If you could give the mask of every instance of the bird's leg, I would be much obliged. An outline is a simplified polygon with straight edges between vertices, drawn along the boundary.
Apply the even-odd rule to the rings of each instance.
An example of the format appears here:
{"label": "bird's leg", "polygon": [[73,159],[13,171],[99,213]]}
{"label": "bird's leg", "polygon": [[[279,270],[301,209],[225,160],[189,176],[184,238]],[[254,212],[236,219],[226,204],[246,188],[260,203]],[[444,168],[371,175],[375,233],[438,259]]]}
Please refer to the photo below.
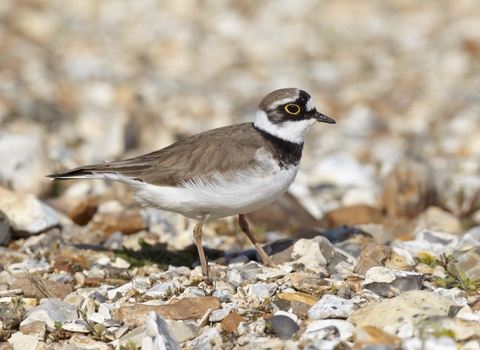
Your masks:
{"label": "bird's leg", "polygon": [[208,277],[208,264],[204,251],[201,239],[203,226],[207,220],[209,215],[205,215],[201,217],[201,218],[195,226],[193,230],[193,235],[195,243],[197,247],[203,275]]}
{"label": "bird's leg", "polygon": [[277,267],[259,244],[254,235],[250,232],[248,223],[247,222],[244,214],[239,214],[239,225],[241,229],[247,236],[254,246],[260,255],[262,259],[264,264],[270,267]]}

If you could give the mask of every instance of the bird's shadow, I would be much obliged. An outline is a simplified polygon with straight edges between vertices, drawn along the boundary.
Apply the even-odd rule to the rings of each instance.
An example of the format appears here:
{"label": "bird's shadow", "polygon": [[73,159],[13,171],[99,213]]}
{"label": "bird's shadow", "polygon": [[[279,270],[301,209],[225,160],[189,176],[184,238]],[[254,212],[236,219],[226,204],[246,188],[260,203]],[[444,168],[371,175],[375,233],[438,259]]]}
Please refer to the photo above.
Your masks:
{"label": "bird's shadow", "polygon": [[[123,247],[122,249],[113,249],[114,254],[129,262],[132,267],[139,267],[147,265],[156,264],[165,269],[167,269],[169,265],[178,266],[185,266],[191,268],[199,265],[199,256],[196,246],[192,244],[181,250],[176,250],[168,249],[168,244],[164,243],[158,243],[151,245],[141,239],[139,241],[141,249],[135,250]],[[204,248],[207,258],[211,261],[218,261],[225,257],[225,251],[217,249]]]}

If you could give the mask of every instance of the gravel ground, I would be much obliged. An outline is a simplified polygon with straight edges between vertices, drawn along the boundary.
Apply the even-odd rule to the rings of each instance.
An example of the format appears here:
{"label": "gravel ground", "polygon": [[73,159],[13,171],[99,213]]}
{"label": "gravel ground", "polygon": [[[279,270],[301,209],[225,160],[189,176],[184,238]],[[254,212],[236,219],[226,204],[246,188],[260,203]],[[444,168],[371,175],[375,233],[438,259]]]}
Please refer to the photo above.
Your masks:
{"label": "gravel ground", "polygon": [[[218,1],[10,0],[0,1],[0,342],[0,349],[158,349],[162,346],[172,349],[480,349],[480,51],[480,4],[479,0],[425,1]],[[187,136],[216,127],[252,120],[259,102],[267,93],[282,87],[297,87],[310,92],[318,110],[338,121],[336,125],[314,125],[307,136],[300,171],[289,192],[274,203],[247,216],[255,233],[280,268],[264,268],[232,217],[207,224],[203,239],[211,264],[212,278],[203,280],[191,234],[194,223],[178,215],[138,206],[129,190],[119,184],[96,181],[49,182],[47,174],[90,163],[121,159],[159,149]]]}

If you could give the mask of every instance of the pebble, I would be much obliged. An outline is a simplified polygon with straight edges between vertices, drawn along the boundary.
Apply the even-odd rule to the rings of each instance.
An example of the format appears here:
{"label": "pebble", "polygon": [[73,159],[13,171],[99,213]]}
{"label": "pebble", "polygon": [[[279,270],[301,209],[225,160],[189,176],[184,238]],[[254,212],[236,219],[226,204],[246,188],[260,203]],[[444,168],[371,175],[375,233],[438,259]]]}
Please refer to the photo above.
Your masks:
{"label": "pebble", "polygon": [[128,282],[120,287],[111,289],[107,291],[107,295],[110,300],[114,299],[116,296],[119,292],[122,296],[126,296],[127,292],[133,289],[145,294],[148,289],[147,285],[143,284],[144,283],[132,282]]}
{"label": "pebble", "polygon": [[447,336],[435,337],[431,336],[424,339],[416,337],[404,340],[402,344],[402,348],[406,350],[457,350],[457,347],[455,343],[455,340]]}
{"label": "pebble", "polygon": [[55,299],[51,299],[45,303],[35,307],[26,313],[25,318],[21,323],[21,327],[22,326],[38,321],[45,322],[47,326],[47,328],[50,332],[56,329],[55,322],[60,322],[64,324],[68,321],[73,321],[78,319],[77,312],[76,308],[64,302]]}
{"label": "pebble", "polygon": [[175,338],[179,343],[183,343],[189,340],[193,339],[200,333],[202,329],[196,322],[187,320],[188,321],[183,321],[165,320],[171,332]]}
{"label": "pebble", "polygon": [[56,211],[42,202],[40,201],[31,194],[24,194],[13,192],[7,189],[0,187],[0,210],[6,217],[11,228],[19,235],[31,235],[36,234],[58,225],[60,221],[60,217]]}
{"label": "pebble", "polygon": [[88,323],[83,320],[78,319],[76,320],[68,321],[62,324],[62,330],[78,333],[83,333],[88,334],[91,332],[91,328]]}
{"label": "pebble", "polygon": [[330,319],[328,320],[319,320],[315,321],[309,325],[307,327],[304,334],[303,333],[302,338],[311,339],[322,339],[333,336],[338,338],[343,341],[347,341],[353,336],[354,332],[354,326],[350,323],[344,320]]}
{"label": "pebble", "polygon": [[226,282],[231,284],[235,288],[242,285],[247,281],[255,280],[257,274],[263,273],[263,269],[258,263],[252,262],[240,268],[233,268],[227,271]]}
{"label": "pebble", "polygon": [[20,326],[20,332],[26,335],[30,335],[35,337],[40,341],[45,341],[46,337],[47,328],[45,323],[41,321],[36,321],[31,323]]}
{"label": "pebble", "polygon": [[167,295],[167,293],[173,293],[174,289],[175,289],[172,283],[171,283],[165,282],[167,283],[160,283],[149,289],[145,292],[145,295],[152,297],[161,297]]}
{"label": "pebble", "polygon": [[322,273],[325,275],[329,275],[326,267],[334,255],[334,250],[332,245],[325,237],[317,236],[311,240],[305,239],[300,239],[294,244],[292,254],[292,261],[288,264],[293,267],[295,271],[302,271],[318,273]]}
{"label": "pebble", "polygon": [[225,332],[231,333],[237,330],[239,324],[246,321],[242,316],[235,312],[231,312],[233,313],[230,313],[222,319],[221,323],[222,327]]}
{"label": "pebble", "polygon": [[118,318],[127,324],[140,325],[150,312],[154,311],[160,316],[166,319],[176,320],[197,319],[202,318],[210,309],[210,312],[221,308],[220,301],[214,297],[205,297],[201,298],[185,298],[181,299],[175,303],[168,305],[150,305],[140,304],[129,306],[121,306],[118,310]]}
{"label": "pebble", "polygon": [[165,349],[180,350],[181,348],[174,336],[171,332],[166,322],[153,311],[148,314],[145,323],[145,331],[143,336],[142,345],[142,350],[150,350]]}
{"label": "pebble", "polygon": [[[30,193],[39,196],[44,195],[48,187],[44,178],[44,174],[48,173],[50,169],[44,146],[42,141],[37,135],[27,134],[14,134],[3,132],[0,135],[0,163],[2,166],[0,169],[0,177],[2,184],[8,184],[9,188],[16,192],[25,193]],[[0,192],[0,197],[5,194],[2,189]]]}
{"label": "pebble", "polygon": [[8,341],[13,347],[13,349],[35,350],[36,350],[39,343],[39,340],[34,336],[30,335],[26,335],[21,332],[17,332],[10,337]]}
{"label": "pebble", "polygon": [[380,223],[382,216],[380,210],[371,206],[363,204],[356,204],[358,205],[347,206],[335,209],[328,212],[326,216],[328,220],[330,227],[338,227],[342,225],[358,225],[374,223]]}
{"label": "pebble", "polygon": [[351,315],[355,308],[356,301],[352,299],[348,300],[334,295],[327,294],[322,297],[308,312],[308,317],[311,319],[343,318],[347,318]]}
{"label": "pebble", "polygon": [[355,346],[361,348],[370,348],[368,347],[376,348],[395,349],[394,344],[400,343],[400,338],[394,335],[377,328],[369,326],[362,327],[357,327],[354,334],[355,340]]}
{"label": "pebble", "polygon": [[277,314],[267,320],[267,327],[276,337],[281,338],[289,338],[293,336],[297,332],[301,329],[293,319],[289,316],[281,315]]}
{"label": "pebble", "polygon": [[462,228],[460,220],[454,215],[438,207],[430,206],[418,217],[418,222],[416,227],[416,231],[425,228],[434,231],[442,231],[458,235],[462,234]]}
{"label": "pebble", "polygon": [[[407,323],[416,324],[427,317],[442,316],[447,316],[451,307],[457,305],[446,297],[439,296],[430,292],[419,290],[413,290],[404,293],[399,296],[384,301],[379,304],[364,307],[352,313],[347,320],[358,326],[372,326],[381,329],[388,326],[397,331],[403,325]],[[382,318],[377,316],[382,314]]]}
{"label": "pebble", "polygon": [[255,295],[262,299],[266,299],[272,297],[277,289],[278,287],[276,283],[265,284],[263,283],[258,283],[254,284],[251,284],[246,287],[247,294],[250,296]]}
{"label": "pebble", "polygon": [[75,334],[68,340],[68,344],[83,349],[87,348],[88,349],[108,350],[110,349],[109,345],[101,341],[96,341],[89,337],[88,336]]}
{"label": "pebble", "polygon": [[223,320],[230,312],[230,310],[226,308],[224,308],[217,310],[213,311],[209,317],[209,322],[219,322]]}
{"label": "pebble", "polygon": [[423,274],[409,271],[400,271],[384,267],[372,267],[367,272],[363,283],[363,287],[385,297],[391,297],[399,295],[407,291],[414,290],[418,290],[422,288],[422,284],[425,276]]}

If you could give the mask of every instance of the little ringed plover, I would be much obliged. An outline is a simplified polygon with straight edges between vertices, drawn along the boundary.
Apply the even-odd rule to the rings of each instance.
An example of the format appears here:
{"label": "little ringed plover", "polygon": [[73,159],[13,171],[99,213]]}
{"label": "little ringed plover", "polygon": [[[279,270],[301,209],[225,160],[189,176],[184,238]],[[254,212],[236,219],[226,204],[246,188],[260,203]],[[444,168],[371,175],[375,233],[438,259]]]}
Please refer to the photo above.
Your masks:
{"label": "little ringed plover", "polygon": [[104,179],[121,182],[128,185],[134,190],[137,200],[144,204],[153,206],[160,209],[178,213],[198,221],[193,230],[193,235],[198,251],[203,274],[208,276],[208,266],[201,242],[202,229],[207,220],[220,218],[239,214],[239,227],[249,238],[266,264],[270,266],[276,266],[251,233],[244,215],[258,209],[272,202],[285,193],[297,174],[302,153],[304,138],[310,127],[317,121],[334,124],[334,120],[318,112],[309,94],[302,90],[294,88],[287,88],[274,91],[266,96],[259,106],[253,123],[244,123],[218,128],[189,137],[157,151],[129,159],[79,167],[62,173],[47,175],[54,180],[77,179]]}

